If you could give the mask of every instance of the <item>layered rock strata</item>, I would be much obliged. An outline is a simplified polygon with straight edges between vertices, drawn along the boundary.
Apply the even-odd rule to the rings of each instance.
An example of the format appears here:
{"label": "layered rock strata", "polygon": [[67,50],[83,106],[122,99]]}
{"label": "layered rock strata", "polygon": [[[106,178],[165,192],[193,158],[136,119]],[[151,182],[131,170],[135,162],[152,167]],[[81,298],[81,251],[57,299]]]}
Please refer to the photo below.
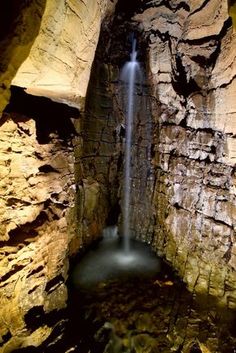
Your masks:
{"label": "layered rock strata", "polygon": [[39,33],[33,44],[28,57],[20,67],[12,83],[17,86],[27,88],[27,92],[37,95],[48,97],[58,102],[62,102],[79,108],[83,108],[92,65],[99,36],[101,24],[105,16],[109,16],[113,10],[116,1],[107,0],[81,1],[69,0],[51,1],[46,1],[46,5]]}
{"label": "layered rock strata", "polygon": [[[43,98],[27,97],[19,90],[13,94],[11,103],[1,118],[0,136],[1,170],[1,191],[0,264],[0,294],[1,302],[0,325],[0,351],[10,352],[19,347],[37,346],[50,335],[57,321],[55,313],[66,305],[67,293],[65,284],[68,268],[68,254],[74,254],[83,244],[83,220],[91,211],[91,203],[85,204],[89,193],[95,194],[86,186],[75,197],[74,160],[74,144],[80,146],[80,137],[73,138],[76,133],[70,118],[78,118],[78,111],[72,110],[62,104],[53,103]],[[11,83],[24,88],[31,88],[30,92],[78,107],[85,97],[92,63],[98,39],[101,22],[114,8],[116,1],[47,1],[22,1],[19,6],[13,0],[3,8],[10,13],[12,22],[2,26],[5,22],[1,21],[1,66],[0,70],[1,84],[1,94],[0,111],[9,103]]]}
{"label": "layered rock strata", "polygon": [[[112,224],[119,223],[119,234],[123,236],[121,208],[124,197],[124,159],[126,124],[128,101],[127,82],[122,81],[122,68],[130,59],[130,53],[132,46],[132,41],[129,37],[133,28],[123,15],[116,11],[113,22],[108,25],[103,26],[91,75],[90,83],[87,96],[85,113],[83,117],[81,127],[83,144],[81,154],[76,153],[77,157],[76,161],[80,168],[76,168],[78,172],[78,178],[96,191],[97,196],[93,203],[90,214],[84,218],[84,222],[90,224],[88,234],[98,233],[98,229],[102,230],[103,223]],[[136,75],[134,99],[134,114],[132,128],[131,164],[130,221],[131,234],[135,237],[147,241],[151,240],[153,232],[153,209],[151,203],[153,188],[153,173],[151,162],[152,116],[150,105],[149,89],[146,83],[145,68],[142,55],[138,54],[140,68]],[[110,32],[114,34],[109,42]],[[127,47],[122,51],[124,43]],[[139,49],[142,44],[138,43]],[[107,42],[106,51],[104,48]],[[76,150],[81,150],[80,146]]]}
{"label": "layered rock strata", "polygon": [[[234,51],[235,33],[232,29],[226,1],[211,0],[199,2],[193,1],[139,1],[143,8],[138,10],[131,27],[139,25],[149,46],[148,54],[152,101],[152,111],[148,108],[148,114],[154,116],[153,163],[156,179],[153,202],[156,212],[156,220],[153,247],[166,257],[179,272],[192,291],[212,295],[231,308],[236,308],[235,247],[235,59]],[[65,285],[68,255],[98,236],[106,220],[118,213],[119,186],[122,167],[122,126],[124,119],[120,106],[117,81],[119,76],[118,70],[127,59],[130,51],[123,51],[124,42],[114,41],[117,46],[106,41],[109,29],[104,34],[102,62],[96,62],[94,76],[83,117],[76,122],[78,137],[74,140],[76,157],[77,206],[74,210],[75,190],[73,148],[70,137],[63,135],[73,114],[69,113],[58,128],[57,124],[62,113],[61,108],[55,110],[46,108],[46,122],[41,117],[16,110],[17,115],[11,113],[5,114],[0,126],[1,162],[1,277],[0,292],[2,304],[0,318],[1,350],[9,352],[18,347],[37,346],[51,334],[55,322],[49,314],[65,306],[67,295]],[[80,1],[40,2],[31,2],[33,11],[37,10],[37,27],[29,38],[23,41],[31,7],[27,1],[25,16],[10,42],[6,40],[7,64],[1,69],[4,79],[1,87],[4,99],[2,106],[6,105],[9,95],[8,88],[16,71],[30,51],[30,55],[20,68],[14,80],[14,84],[27,88],[29,92],[80,107],[84,107],[86,91],[102,18],[115,6],[112,1]],[[113,214],[109,215],[109,209],[113,209]]]}
{"label": "layered rock strata", "polygon": [[[34,116],[29,116],[16,113],[4,113],[0,129],[1,167],[1,219],[0,248],[0,296],[1,300],[0,317],[0,344],[2,352],[9,352],[19,347],[36,346],[46,339],[52,331],[55,322],[51,321],[47,322],[47,318],[50,312],[54,312],[66,306],[67,292],[65,282],[67,278],[69,246],[71,239],[75,236],[74,229],[75,224],[74,215],[75,184],[74,175],[74,162],[73,147],[69,136],[58,135],[58,131],[41,131],[36,118],[40,114],[36,112]],[[28,97],[22,104],[29,105]],[[42,133],[44,137],[48,141],[42,142]],[[57,113],[51,109],[49,115]],[[45,104],[40,100],[39,105]],[[66,117],[63,121],[66,125]],[[58,108],[62,111],[63,107]]]}
{"label": "layered rock strata", "polygon": [[157,1],[150,2],[141,14],[136,15],[135,19],[139,22],[149,43],[149,65],[154,99],[152,112],[156,111],[155,146],[156,187],[153,202],[156,206],[156,227],[153,246],[170,261],[187,283],[191,290],[218,298],[221,303],[236,308],[236,271],[235,233],[236,219],[235,164],[236,159],[235,148],[235,125],[236,121],[235,104],[235,84],[236,62],[234,51],[235,33],[232,29],[226,1],[218,2],[213,0],[200,3],[194,1],[186,2],[173,1],[167,4]]}

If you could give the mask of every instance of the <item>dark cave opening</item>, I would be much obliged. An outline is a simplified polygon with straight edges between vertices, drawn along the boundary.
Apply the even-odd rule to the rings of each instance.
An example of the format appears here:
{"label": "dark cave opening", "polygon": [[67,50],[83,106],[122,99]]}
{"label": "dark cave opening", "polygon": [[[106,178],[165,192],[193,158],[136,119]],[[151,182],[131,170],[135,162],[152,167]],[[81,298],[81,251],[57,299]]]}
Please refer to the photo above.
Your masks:
{"label": "dark cave opening", "polygon": [[16,123],[22,119],[35,119],[37,139],[40,144],[48,144],[52,139],[52,137],[58,137],[63,143],[69,142],[73,137],[77,135],[75,128],[70,118],[78,119],[80,115],[78,110],[65,104],[54,102],[48,98],[30,95],[25,92],[23,88],[12,86],[11,89],[11,96],[10,101],[4,111],[7,114],[11,114],[11,116]]}
{"label": "dark cave opening", "polygon": [[7,1],[2,1],[2,7],[0,15],[0,40],[1,40],[7,36],[9,32],[11,32],[15,21],[17,17],[21,14],[22,10],[22,3],[24,3],[17,0],[9,0]]}

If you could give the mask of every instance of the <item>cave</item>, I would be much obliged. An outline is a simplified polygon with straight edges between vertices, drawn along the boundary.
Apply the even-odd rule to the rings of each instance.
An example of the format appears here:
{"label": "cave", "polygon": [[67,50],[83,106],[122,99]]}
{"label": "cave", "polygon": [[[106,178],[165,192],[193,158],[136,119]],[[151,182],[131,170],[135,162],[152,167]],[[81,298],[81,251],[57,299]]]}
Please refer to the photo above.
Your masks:
{"label": "cave", "polygon": [[169,0],[37,0],[29,1],[3,0],[0,16],[0,196],[0,352],[59,353],[236,353],[236,348],[236,138],[236,2],[225,0]]}

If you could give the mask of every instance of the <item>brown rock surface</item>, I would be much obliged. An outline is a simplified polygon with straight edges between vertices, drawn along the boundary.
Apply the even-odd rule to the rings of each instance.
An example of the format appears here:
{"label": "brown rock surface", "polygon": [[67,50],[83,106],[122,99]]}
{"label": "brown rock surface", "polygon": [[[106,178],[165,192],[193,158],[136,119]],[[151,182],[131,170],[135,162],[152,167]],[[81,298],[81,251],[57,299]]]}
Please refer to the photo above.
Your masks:
{"label": "brown rock surface", "polygon": [[17,86],[26,88],[28,93],[48,97],[56,101],[63,102],[79,108],[83,108],[85,98],[92,64],[94,57],[100,31],[101,23],[105,16],[110,15],[116,3],[110,0],[94,1],[89,0],[83,1],[68,0],[70,1],[61,0],[59,1],[47,1],[39,33],[31,49],[29,56],[20,67],[12,83]]}
{"label": "brown rock surface", "polygon": [[[154,149],[153,164],[156,180],[153,196],[156,218],[153,247],[170,261],[187,283],[190,290],[216,297],[220,303],[232,308],[236,308],[236,251],[235,247],[236,195],[235,161],[236,155],[235,130],[236,126],[235,85],[236,60],[235,55],[235,35],[228,17],[226,1],[187,1],[148,1],[143,12],[137,14],[132,20],[141,27],[148,46],[148,71],[150,75],[152,102],[152,111],[155,127],[153,142]],[[94,68],[99,82],[91,82],[92,90],[87,98],[86,115],[76,123],[78,133],[84,133],[74,140],[76,160],[76,181],[78,191],[74,210],[75,185],[73,147],[64,143],[58,136],[51,135],[49,141],[41,143],[37,139],[37,123],[33,119],[9,115],[0,125],[0,193],[0,238],[1,242],[0,259],[0,296],[2,305],[0,309],[0,343],[7,353],[20,346],[38,345],[53,331],[44,319],[49,312],[64,307],[67,296],[65,282],[67,275],[67,256],[99,235],[104,224],[111,206],[117,206],[122,159],[121,139],[118,133],[124,118],[117,102],[116,84],[119,63],[98,62]],[[114,7],[113,1],[47,1],[43,16],[44,5],[29,5],[16,20],[19,25],[10,40],[5,42],[6,61],[1,69],[3,99],[0,107],[5,106],[9,98],[8,88],[16,71],[20,67],[13,81],[15,85],[27,88],[28,92],[49,97],[54,100],[83,108],[92,64],[102,20]],[[28,26],[29,14],[37,9],[39,14],[34,33],[28,39],[22,25]],[[40,319],[31,329],[27,322],[33,315]],[[102,61],[111,52],[104,50]],[[30,51],[29,57],[21,64]]]}
{"label": "brown rock surface", "polygon": [[[235,57],[233,48],[234,36],[228,14],[226,3],[219,4],[215,1],[198,2],[170,2],[168,6],[159,0],[146,4],[143,11],[135,15],[133,19],[140,27],[149,46],[148,54],[152,96],[152,113],[155,122],[153,163],[156,179],[153,203],[156,209],[156,223],[153,245],[156,250],[165,256],[179,272],[191,290],[218,297],[220,303],[235,307],[236,286],[235,267],[235,194],[234,81],[234,67]],[[92,100],[88,97],[88,108],[83,127],[85,134],[83,152],[83,166],[80,165],[80,174],[91,178],[90,184],[92,188],[96,185],[100,190],[103,201],[98,204],[104,209],[91,214],[90,224],[105,216],[109,205],[110,196],[107,190],[117,193],[117,187],[110,186],[108,177],[109,167],[115,173],[120,173],[117,167],[119,152],[122,159],[122,146],[116,145],[115,134],[123,120],[119,104],[114,102],[114,97],[119,100],[116,84],[117,76],[117,66],[113,50],[108,46],[103,54],[99,56],[95,84],[91,84]],[[114,48],[120,48],[115,35],[113,35]],[[141,189],[135,179],[136,191]],[[145,220],[143,224],[143,230],[150,220]],[[138,218],[134,219],[134,230],[137,225]],[[111,174],[114,184],[115,174]],[[208,21],[209,15],[212,20]],[[140,210],[138,206],[137,215]],[[118,194],[120,198],[120,188]]]}
{"label": "brown rock surface", "polygon": [[[20,110],[16,110],[17,114],[4,114],[0,125],[0,178],[1,207],[0,214],[1,219],[0,232],[0,296],[1,300],[0,327],[0,350],[10,352],[14,349],[31,345],[38,345],[47,338],[53,328],[53,324],[47,325],[47,314],[65,307],[67,296],[66,281],[68,266],[68,253],[75,253],[84,242],[83,237],[97,236],[101,229],[93,218],[93,213],[100,201],[98,184],[83,180],[82,192],[77,195],[78,203],[75,208],[74,152],[71,142],[65,141],[61,135],[68,129],[68,123],[60,120],[65,108],[54,109],[49,104],[40,116],[40,112],[46,101],[39,103],[32,98],[31,106],[26,102],[22,104]],[[2,99],[0,103],[1,111],[9,101],[9,88],[11,84],[25,88],[37,95],[47,96],[57,101],[65,101],[70,105],[78,106],[85,98],[91,67],[95,52],[102,20],[114,10],[115,1],[63,1],[41,1],[23,2],[13,11],[17,18],[12,15],[12,24],[4,29],[1,40],[1,64],[0,71]],[[84,218],[90,225],[76,222],[76,216],[79,222]],[[30,321],[35,315],[38,321],[36,325]],[[18,98],[18,103],[24,98],[21,94]],[[75,140],[78,147],[80,142]]]}
{"label": "brown rock surface", "polygon": [[194,1],[178,3],[172,0],[169,5],[154,1],[144,12],[135,16],[149,41],[149,62],[153,94],[156,98],[152,106],[159,113],[155,116],[156,126],[155,134],[156,155],[153,161],[156,167],[157,182],[153,201],[156,206],[156,232],[153,244],[179,271],[191,290],[216,296],[222,304],[226,304],[230,307],[236,307],[236,260],[234,251],[236,218],[235,165],[235,75],[236,71],[235,46],[235,33],[232,29],[228,14],[227,3],[212,0],[199,3]]}
{"label": "brown rock surface", "polygon": [[[36,135],[35,121],[28,118],[21,118],[8,115],[5,122],[1,124],[0,131],[1,159],[1,205],[0,292],[1,303],[0,314],[0,343],[4,352],[10,352],[15,348],[27,346],[32,344],[37,346],[51,333],[52,327],[48,326],[44,319],[49,312],[65,307],[67,296],[65,281],[67,277],[68,263],[68,247],[70,242],[69,219],[74,207],[74,166],[73,149],[65,145],[54,136],[48,144],[39,144]],[[34,310],[39,311],[39,324],[32,328],[27,323],[27,317],[36,315]]]}

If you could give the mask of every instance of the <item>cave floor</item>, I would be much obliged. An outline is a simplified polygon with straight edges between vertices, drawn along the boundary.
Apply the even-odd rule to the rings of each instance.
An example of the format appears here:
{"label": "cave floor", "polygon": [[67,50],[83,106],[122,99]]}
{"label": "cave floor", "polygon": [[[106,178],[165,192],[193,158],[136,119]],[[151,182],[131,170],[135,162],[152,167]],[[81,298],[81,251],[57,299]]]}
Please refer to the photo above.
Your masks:
{"label": "cave floor", "polygon": [[206,298],[196,298],[187,291],[183,283],[174,276],[166,273],[162,273],[154,278],[144,279],[130,279],[126,281],[115,280],[101,284],[91,292],[84,292],[73,298],[72,303],[81,298],[80,304],[82,301],[85,319],[83,329],[85,337],[68,352],[93,353],[169,353],[173,352],[194,353],[209,353],[236,353],[236,338],[234,331],[234,313],[218,309],[209,303]]}
{"label": "cave floor", "polygon": [[218,309],[213,305],[212,298],[199,298],[187,291],[185,286],[174,274],[169,271],[167,266],[165,270],[150,278],[131,278],[119,280],[111,280],[99,283],[91,289],[82,291],[72,289],[70,293],[70,300],[67,315],[64,321],[62,332],[55,341],[50,343],[39,353],[46,352],[67,353],[71,352],[86,353],[169,353],[173,352],[184,353],[236,353],[235,319],[234,312]]}
{"label": "cave floor", "polygon": [[53,333],[41,347],[24,349],[18,352],[43,353],[171,353],[236,353],[236,320],[235,311],[230,311],[223,308],[217,308],[212,297],[200,297],[190,293],[183,282],[171,270],[164,262],[157,273],[145,278],[139,275],[135,277],[130,276],[110,279],[101,280],[87,288],[78,288],[69,280],[69,296],[68,307],[59,318]]}

